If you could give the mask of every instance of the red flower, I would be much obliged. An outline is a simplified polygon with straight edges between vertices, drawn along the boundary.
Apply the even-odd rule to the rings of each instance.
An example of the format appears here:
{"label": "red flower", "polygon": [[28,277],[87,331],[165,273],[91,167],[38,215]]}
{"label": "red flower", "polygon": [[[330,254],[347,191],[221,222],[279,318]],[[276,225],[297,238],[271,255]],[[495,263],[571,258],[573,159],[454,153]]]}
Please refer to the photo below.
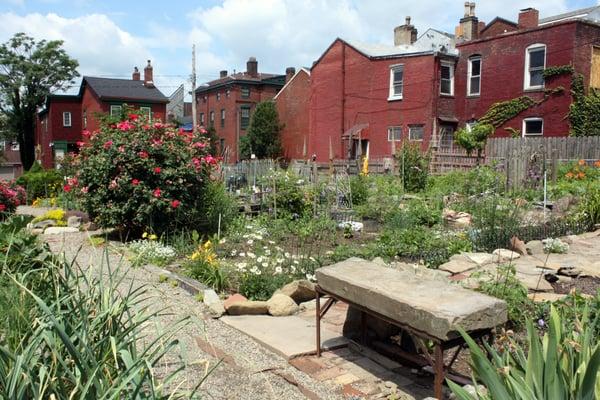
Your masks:
{"label": "red flower", "polygon": [[123,122],[119,122],[116,127],[120,130],[123,131],[127,131],[133,129],[135,126],[131,123],[128,121],[121,121]]}
{"label": "red flower", "polygon": [[105,148],[103,149],[108,149],[113,145],[113,141],[111,140],[109,140],[105,142],[103,146]]}
{"label": "red flower", "polygon": [[136,114],[129,114],[128,117],[130,120],[134,121],[138,119],[138,115]]}
{"label": "red flower", "polygon": [[77,140],[76,145],[81,148],[82,147],[84,146],[84,142],[82,141],[78,141]]}
{"label": "red flower", "polygon": [[82,136],[87,137],[89,137],[91,135],[90,132],[91,131],[85,130],[82,131]]}
{"label": "red flower", "polygon": [[171,207],[174,208],[174,209],[179,207],[181,203],[180,201],[175,199],[171,201]]}
{"label": "red flower", "polygon": [[0,212],[2,212],[6,209],[6,205],[2,204],[0,204]]}
{"label": "red flower", "polygon": [[158,129],[163,128],[166,126],[160,122],[156,122],[155,124],[154,122],[154,128]]}
{"label": "red flower", "polygon": [[72,187],[70,185],[66,184],[63,187],[64,192],[70,193],[69,192],[71,191]]}
{"label": "red flower", "polygon": [[141,158],[146,159],[150,156],[149,155],[146,151],[140,151],[138,154]]}
{"label": "red flower", "polygon": [[71,178],[68,178],[67,181],[68,185],[71,186],[77,186],[78,184],[78,179],[75,177]]}
{"label": "red flower", "polygon": [[193,147],[198,148],[204,148],[206,147],[206,143],[200,142],[195,142],[193,145]]}
{"label": "red flower", "polygon": [[153,196],[157,198],[160,198],[161,197],[161,193],[162,193],[160,189],[158,188],[156,188],[153,192]]}
{"label": "red flower", "polygon": [[201,127],[199,131],[201,134],[206,134],[207,132],[207,130],[205,128]]}
{"label": "red flower", "polygon": [[154,171],[156,174],[160,174],[161,173],[161,169],[160,167],[156,167],[155,166]]}
{"label": "red flower", "polygon": [[136,179],[132,179],[132,182],[131,182],[133,186],[135,186],[139,185],[140,181],[141,180]]}

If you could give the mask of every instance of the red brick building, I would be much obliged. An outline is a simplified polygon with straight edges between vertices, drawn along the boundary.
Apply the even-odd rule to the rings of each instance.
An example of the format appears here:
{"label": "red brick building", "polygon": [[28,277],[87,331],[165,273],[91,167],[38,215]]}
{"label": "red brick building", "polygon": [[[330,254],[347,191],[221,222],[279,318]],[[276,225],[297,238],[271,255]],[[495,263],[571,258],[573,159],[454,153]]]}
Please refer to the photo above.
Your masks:
{"label": "red brick building", "polygon": [[423,149],[427,148],[438,131],[453,128],[457,121],[454,112],[454,70],[458,57],[454,44],[454,35],[430,29],[417,39],[417,31],[407,18],[405,25],[397,27],[394,32],[394,46],[370,45],[336,39],[314,64],[311,71],[309,154],[316,154],[318,162],[325,162],[332,158],[357,158],[363,155],[373,158],[389,157],[402,142],[406,140],[421,144]]}
{"label": "red brick building", "polygon": [[285,84],[285,75],[281,75],[258,72],[258,62],[252,56],[247,63],[247,71],[230,74],[225,70],[220,72],[220,78],[209,82],[195,90],[195,94],[197,105],[197,120],[199,125],[207,127],[214,127],[220,140],[220,150],[225,162],[233,163],[239,160],[239,139],[245,134],[249,124],[251,115],[257,103],[267,100],[272,99]]}
{"label": "red brick building", "polygon": [[295,159],[305,159],[311,156],[308,154],[309,120],[310,78],[310,71],[305,68],[301,68],[297,73],[293,67],[286,70],[286,84],[274,98],[280,120],[284,123],[281,132],[281,137],[283,152],[283,157],[288,160]]}
{"label": "red brick building", "polygon": [[[541,104],[527,109],[497,129],[496,136],[508,136],[511,132],[519,132],[524,136],[565,136],[569,134],[569,122],[566,117],[572,100],[570,92],[571,75],[565,74],[544,80],[543,73],[545,68],[569,65],[578,73],[583,75],[586,87],[600,87],[600,26],[597,22],[600,12],[600,7],[593,7],[539,20],[539,11],[530,8],[520,11],[517,23],[497,18],[476,33],[469,39],[457,44],[460,56],[456,71],[456,112],[462,125],[475,121],[484,115],[491,105],[498,102],[528,96]],[[471,24],[480,25],[474,14],[471,18]],[[562,92],[548,93],[558,87],[565,88]]]}
{"label": "red brick building", "polygon": [[36,128],[36,151],[39,159],[45,168],[53,168],[58,160],[68,152],[77,150],[76,142],[84,139],[80,133],[84,130],[93,131],[99,129],[98,114],[120,115],[126,105],[140,110],[152,119],[166,120],[166,104],[170,101],[153,84],[153,68],[149,59],[144,71],[144,81],[136,66],[131,79],[115,79],[92,77],[83,77],[78,95],[53,95],[49,96],[43,109],[38,112]]}

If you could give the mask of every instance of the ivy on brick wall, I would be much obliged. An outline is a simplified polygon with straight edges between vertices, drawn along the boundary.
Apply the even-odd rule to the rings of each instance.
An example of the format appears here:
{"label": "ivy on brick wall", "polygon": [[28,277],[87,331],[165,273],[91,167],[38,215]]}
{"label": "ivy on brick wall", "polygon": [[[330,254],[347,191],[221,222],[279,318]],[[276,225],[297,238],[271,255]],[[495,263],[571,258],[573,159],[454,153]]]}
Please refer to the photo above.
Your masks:
{"label": "ivy on brick wall", "polygon": [[574,67],[571,65],[563,65],[561,66],[552,66],[544,69],[543,73],[543,77],[547,80],[551,79],[557,76],[564,75],[570,75],[574,74]]}
{"label": "ivy on brick wall", "polygon": [[527,109],[537,104],[537,102],[528,96],[521,96],[521,97],[493,104],[488,110],[485,115],[478,120],[478,124],[487,124],[491,125],[495,128],[497,128]]}
{"label": "ivy on brick wall", "polygon": [[571,127],[570,136],[596,136],[600,135],[600,95],[596,89],[590,87],[588,95],[585,94],[584,79],[581,74],[575,74],[572,76],[571,89],[571,95],[573,99],[569,109],[568,117]]}

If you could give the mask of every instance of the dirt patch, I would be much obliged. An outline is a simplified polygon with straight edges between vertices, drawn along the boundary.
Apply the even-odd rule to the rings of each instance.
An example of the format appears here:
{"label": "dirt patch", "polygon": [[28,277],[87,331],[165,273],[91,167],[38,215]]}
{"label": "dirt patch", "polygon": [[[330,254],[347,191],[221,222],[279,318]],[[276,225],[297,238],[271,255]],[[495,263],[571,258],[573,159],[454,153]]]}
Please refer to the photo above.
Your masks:
{"label": "dirt patch", "polygon": [[574,290],[584,294],[595,296],[600,288],[600,278],[592,277],[578,277],[573,279],[569,282],[559,282],[551,283],[556,293],[563,294],[567,294]]}

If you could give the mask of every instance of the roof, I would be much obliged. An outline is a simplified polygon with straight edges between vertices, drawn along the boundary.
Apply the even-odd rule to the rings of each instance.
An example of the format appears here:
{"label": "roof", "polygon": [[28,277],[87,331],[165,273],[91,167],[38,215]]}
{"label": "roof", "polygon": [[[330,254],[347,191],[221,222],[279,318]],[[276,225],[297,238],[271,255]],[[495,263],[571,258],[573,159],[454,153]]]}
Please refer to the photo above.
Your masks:
{"label": "roof", "polygon": [[143,81],[139,80],[123,79],[103,78],[84,76],[82,80],[80,91],[81,96],[83,88],[86,84],[92,89],[101,100],[129,100],[156,103],[168,103],[169,99],[156,87],[146,87]]}
{"label": "roof", "polygon": [[517,23],[501,17],[496,16],[493,20],[492,20],[482,29],[480,33],[486,32],[485,31],[496,23],[501,22],[514,27],[517,29],[518,25]]}
{"label": "roof", "polygon": [[81,100],[79,95],[62,94],[51,94],[47,96],[46,95],[45,101],[41,108],[38,109],[38,114],[41,116],[48,112],[51,100],[66,100],[77,101]]}
{"label": "roof", "polygon": [[539,21],[539,25],[543,25],[568,20],[586,20],[594,22],[600,22],[600,6],[595,6],[571,11],[566,13],[556,15],[540,19]]}
{"label": "roof", "polygon": [[264,84],[283,87],[285,83],[285,75],[266,73],[258,73],[257,76],[253,76],[245,72],[237,72],[239,73],[231,74],[225,77],[210,81],[201,86],[196,89],[196,93],[200,93],[208,91],[212,89],[238,83],[249,85],[255,85]]}
{"label": "roof", "polygon": [[284,91],[293,80],[302,72],[310,76],[310,70],[304,67],[301,67],[283,87],[275,96],[274,99],[275,100],[277,99],[280,93],[284,92]]}

